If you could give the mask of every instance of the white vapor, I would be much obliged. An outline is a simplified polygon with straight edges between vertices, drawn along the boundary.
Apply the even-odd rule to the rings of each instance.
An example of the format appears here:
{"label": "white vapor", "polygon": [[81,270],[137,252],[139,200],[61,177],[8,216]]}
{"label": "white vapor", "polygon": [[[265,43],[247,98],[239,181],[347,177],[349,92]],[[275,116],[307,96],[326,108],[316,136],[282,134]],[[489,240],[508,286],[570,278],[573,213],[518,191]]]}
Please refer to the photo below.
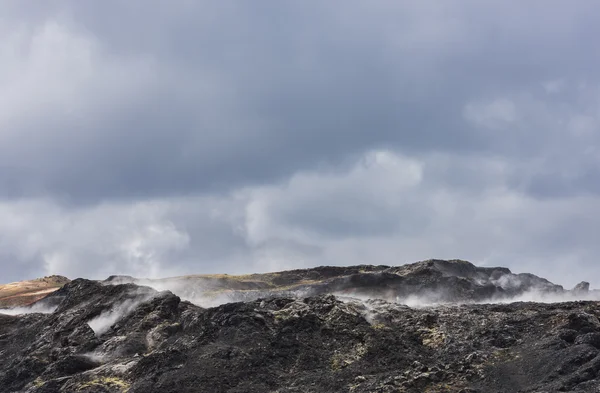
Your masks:
{"label": "white vapor", "polygon": [[56,310],[57,306],[52,306],[52,307],[42,304],[36,303],[31,306],[23,307],[17,307],[4,309],[0,308],[0,314],[13,315],[18,315],[36,313],[47,314],[51,314]]}
{"label": "white vapor", "polygon": [[87,322],[97,336],[100,336],[109,330],[116,322],[132,313],[139,305],[152,298],[154,295],[146,295],[136,298],[127,300],[112,306],[109,310],[105,310],[101,314]]}

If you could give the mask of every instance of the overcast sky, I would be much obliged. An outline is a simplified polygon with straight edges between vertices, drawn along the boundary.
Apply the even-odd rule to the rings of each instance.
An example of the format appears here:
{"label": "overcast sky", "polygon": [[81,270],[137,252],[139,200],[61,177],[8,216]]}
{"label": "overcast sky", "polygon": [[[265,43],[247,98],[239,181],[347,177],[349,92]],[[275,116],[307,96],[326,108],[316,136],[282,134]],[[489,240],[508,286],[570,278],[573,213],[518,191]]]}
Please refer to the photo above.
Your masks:
{"label": "overcast sky", "polygon": [[569,287],[584,278],[600,288],[600,43],[600,3],[596,1],[424,1],[150,1],[33,1],[7,0],[0,2],[0,283],[53,274],[98,279],[117,273],[153,277],[192,273],[247,273],[326,265],[377,264],[397,265],[430,258],[462,258],[480,265],[505,265],[516,272],[532,272]]}

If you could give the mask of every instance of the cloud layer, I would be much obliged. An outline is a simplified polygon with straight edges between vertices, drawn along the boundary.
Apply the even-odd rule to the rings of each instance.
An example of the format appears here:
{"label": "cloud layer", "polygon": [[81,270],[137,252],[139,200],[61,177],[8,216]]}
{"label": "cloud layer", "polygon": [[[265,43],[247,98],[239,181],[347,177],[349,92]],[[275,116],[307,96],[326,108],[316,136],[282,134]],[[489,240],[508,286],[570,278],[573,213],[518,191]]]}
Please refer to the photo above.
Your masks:
{"label": "cloud layer", "polygon": [[477,263],[506,265],[517,271],[531,271],[567,285],[600,273],[596,266],[600,181],[600,109],[598,28],[600,5],[594,2],[533,1],[518,7],[500,1],[418,2],[377,1],[369,4],[351,0],[342,6],[268,2],[259,7],[241,2],[134,1],[93,3],[55,0],[33,10],[17,1],[0,5],[0,260],[3,282],[51,273],[98,278],[117,273],[153,276],[198,272],[250,272],[329,264],[379,263],[398,264],[432,257],[469,259]]}

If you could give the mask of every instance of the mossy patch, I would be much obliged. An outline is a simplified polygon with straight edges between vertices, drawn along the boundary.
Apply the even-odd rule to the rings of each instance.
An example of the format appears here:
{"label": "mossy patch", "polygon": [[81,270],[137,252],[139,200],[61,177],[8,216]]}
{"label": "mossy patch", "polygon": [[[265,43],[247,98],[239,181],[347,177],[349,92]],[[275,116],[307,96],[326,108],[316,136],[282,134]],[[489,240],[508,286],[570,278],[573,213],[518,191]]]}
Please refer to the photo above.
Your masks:
{"label": "mossy patch", "polygon": [[107,377],[105,376],[82,383],[77,386],[77,391],[81,391],[85,390],[89,388],[96,388],[101,387],[108,388],[112,390],[116,390],[122,393],[126,393],[130,387],[129,383],[119,378],[115,377]]}
{"label": "mossy patch", "polygon": [[434,327],[432,328],[425,328],[419,330],[421,341],[422,339],[422,345],[432,348],[438,348],[444,345],[446,341],[446,337],[445,333],[438,328]]}
{"label": "mossy patch", "polygon": [[367,352],[367,345],[360,343],[353,347],[350,351],[344,353],[338,352],[334,353],[331,359],[331,370],[337,371],[348,366],[353,363],[361,359]]}
{"label": "mossy patch", "polygon": [[36,388],[38,388],[42,386],[46,383],[41,377],[37,377],[32,383]]}

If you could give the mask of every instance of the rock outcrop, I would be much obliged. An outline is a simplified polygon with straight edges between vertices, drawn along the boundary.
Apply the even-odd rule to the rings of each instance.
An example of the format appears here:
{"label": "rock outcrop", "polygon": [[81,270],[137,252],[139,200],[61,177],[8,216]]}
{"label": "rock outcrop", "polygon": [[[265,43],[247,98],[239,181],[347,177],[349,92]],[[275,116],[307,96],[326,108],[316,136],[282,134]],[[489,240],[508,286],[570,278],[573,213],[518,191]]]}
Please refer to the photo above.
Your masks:
{"label": "rock outcrop", "polygon": [[583,281],[582,281],[574,287],[573,292],[579,294],[585,294],[589,292],[590,284],[589,282]]}
{"label": "rock outcrop", "polygon": [[[428,261],[400,267],[322,268],[272,274],[270,284],[279,279],[280,289],[264,298],[204,308],[184,300],[172,293],[130,283],[113,285],[81,279],[71,281],[34,305],[53,312],[0,316],[0,392],[50,393],[55,392],[167,392],[458,392],[591,392],[600,389],[600,302],[576,301],[557,303],[499,303],[477,304],[468,302],[497,295],[517,294],[532,290],[572,293],[532,275],[513,275],[506,269],[478,268],[461,261]],[[347,296],[367,293],[366,289],[389,298],[443,291],[442,299],[459,301],[466,304],[445,304],[416,308],[388,300]],[[255,289],[236,289],[239,293],[258,290],[270,282],[257,280],[251,285],[237,278],[239,287],[250,286]],[[308,295],[290,296],[289,285],[304,286]],[[336,296],[331,294],[350,289],[354,292]]]}

